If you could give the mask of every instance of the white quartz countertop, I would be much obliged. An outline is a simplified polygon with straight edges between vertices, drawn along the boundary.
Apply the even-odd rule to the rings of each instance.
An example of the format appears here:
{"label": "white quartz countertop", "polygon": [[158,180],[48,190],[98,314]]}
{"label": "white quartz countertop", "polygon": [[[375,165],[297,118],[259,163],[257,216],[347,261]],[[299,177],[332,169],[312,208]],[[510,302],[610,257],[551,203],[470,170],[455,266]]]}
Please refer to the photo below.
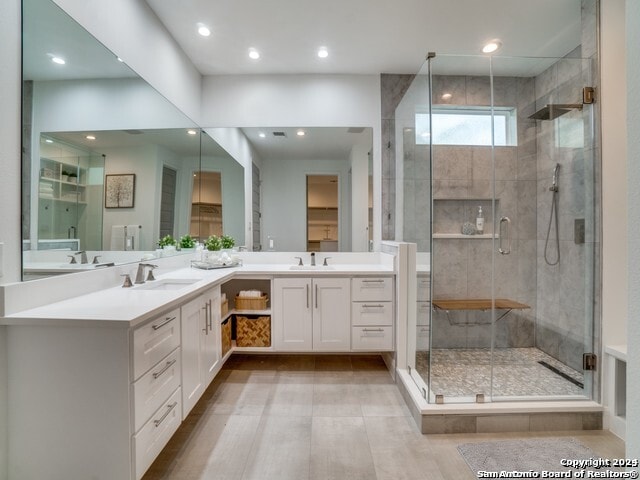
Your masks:
{"label": "white quartz countertop", "polygon": [[252,275],[263,276],[325,276],[394,275],[393,268],[382,264],[337,264],[326,267],[319,266],[314,268],[309,266],[300,269],[284,264],[248,264],[239,267],[204,270],[193,268],[180,268],[157,276],[157,284],[171,280],[182,280],[190,282],[178,288],[168,290],[158,289],[148,289],[153,282],[149,282],[128,288],[117,286],[11,314],[0,319],[1,325],[98,326],[131,328],[166,311],[175,308],[213,286],[235,278],[241,278]]}

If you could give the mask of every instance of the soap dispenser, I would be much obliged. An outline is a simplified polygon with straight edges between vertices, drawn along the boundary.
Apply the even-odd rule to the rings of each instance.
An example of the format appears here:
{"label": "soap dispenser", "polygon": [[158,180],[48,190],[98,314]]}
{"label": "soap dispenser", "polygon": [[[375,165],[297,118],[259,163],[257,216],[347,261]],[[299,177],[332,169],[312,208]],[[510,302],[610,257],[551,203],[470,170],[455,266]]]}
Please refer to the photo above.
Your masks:
{"label": "soap dispenser", "polygon": [[476,233],[479,234],[483,234],[484,228],[484,217],[482,209],[482,206],[479,206],[477,215],[476,220]]}

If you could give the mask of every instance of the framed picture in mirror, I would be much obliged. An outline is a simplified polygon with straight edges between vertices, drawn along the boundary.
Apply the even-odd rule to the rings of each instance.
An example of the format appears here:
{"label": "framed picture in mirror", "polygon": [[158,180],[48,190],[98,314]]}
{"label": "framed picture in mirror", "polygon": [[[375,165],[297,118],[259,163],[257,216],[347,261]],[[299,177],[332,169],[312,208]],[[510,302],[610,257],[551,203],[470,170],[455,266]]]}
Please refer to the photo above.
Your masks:
{"label": "framed picture in mirror", "polygon": [[135,186],[135,174],[109,174],[105,176],[105,208],[134,208]]}

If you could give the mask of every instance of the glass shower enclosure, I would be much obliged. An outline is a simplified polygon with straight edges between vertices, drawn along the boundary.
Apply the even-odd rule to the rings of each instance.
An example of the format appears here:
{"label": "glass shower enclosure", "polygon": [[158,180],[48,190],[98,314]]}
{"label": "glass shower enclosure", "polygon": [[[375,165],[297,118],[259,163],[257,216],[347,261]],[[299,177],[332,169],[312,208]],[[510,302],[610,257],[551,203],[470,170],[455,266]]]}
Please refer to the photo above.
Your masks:
{"label": "glass shower enclosure", "polygon": [[430,55],[395,111],[396,165],[396,239],[417,244],[417,299],[408,330],[408,367],[413,378],[429,403],[446,403],[594,398],[597,379],[590,367],[599,343],[599,317],[595,308],[597,259],[599,248],[598,194],[599,160],[594,147],[596,119],[591,93],[595,77],[592,62],[574,55],[562,58],[515,58],[484,56],[471,57]]}

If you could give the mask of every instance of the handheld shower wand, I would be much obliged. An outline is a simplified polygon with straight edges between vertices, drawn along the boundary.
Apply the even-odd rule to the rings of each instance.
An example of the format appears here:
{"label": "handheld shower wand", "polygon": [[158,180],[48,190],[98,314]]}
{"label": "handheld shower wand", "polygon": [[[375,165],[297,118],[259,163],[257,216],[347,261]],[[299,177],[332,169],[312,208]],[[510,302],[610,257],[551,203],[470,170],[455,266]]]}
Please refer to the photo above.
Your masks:
{"label": "handheld shower wand", "polygon": [[557,192],[558,190],[558,175],[560,167],[560,163],[557,163],[553,171],[552,186],[548,188],[550,191]]}
{"label": "handheld shower wand", "polygon": [[[552,193],[551,209],[546,239],[545,241],[544,258],[546,263],[551,266],[557,265],[560,260],[560,244],[559,239],[558,216],[557,205],[558,201],[557,197],[559,188],[558,187],[559,173],[560,165],[558,162],[555,166],[553,171],[552,184],[549,189]],[[548,254],[548,247],[552,222],[552,221],[555,216],[556,254],[555,262],[550,260]]]}

